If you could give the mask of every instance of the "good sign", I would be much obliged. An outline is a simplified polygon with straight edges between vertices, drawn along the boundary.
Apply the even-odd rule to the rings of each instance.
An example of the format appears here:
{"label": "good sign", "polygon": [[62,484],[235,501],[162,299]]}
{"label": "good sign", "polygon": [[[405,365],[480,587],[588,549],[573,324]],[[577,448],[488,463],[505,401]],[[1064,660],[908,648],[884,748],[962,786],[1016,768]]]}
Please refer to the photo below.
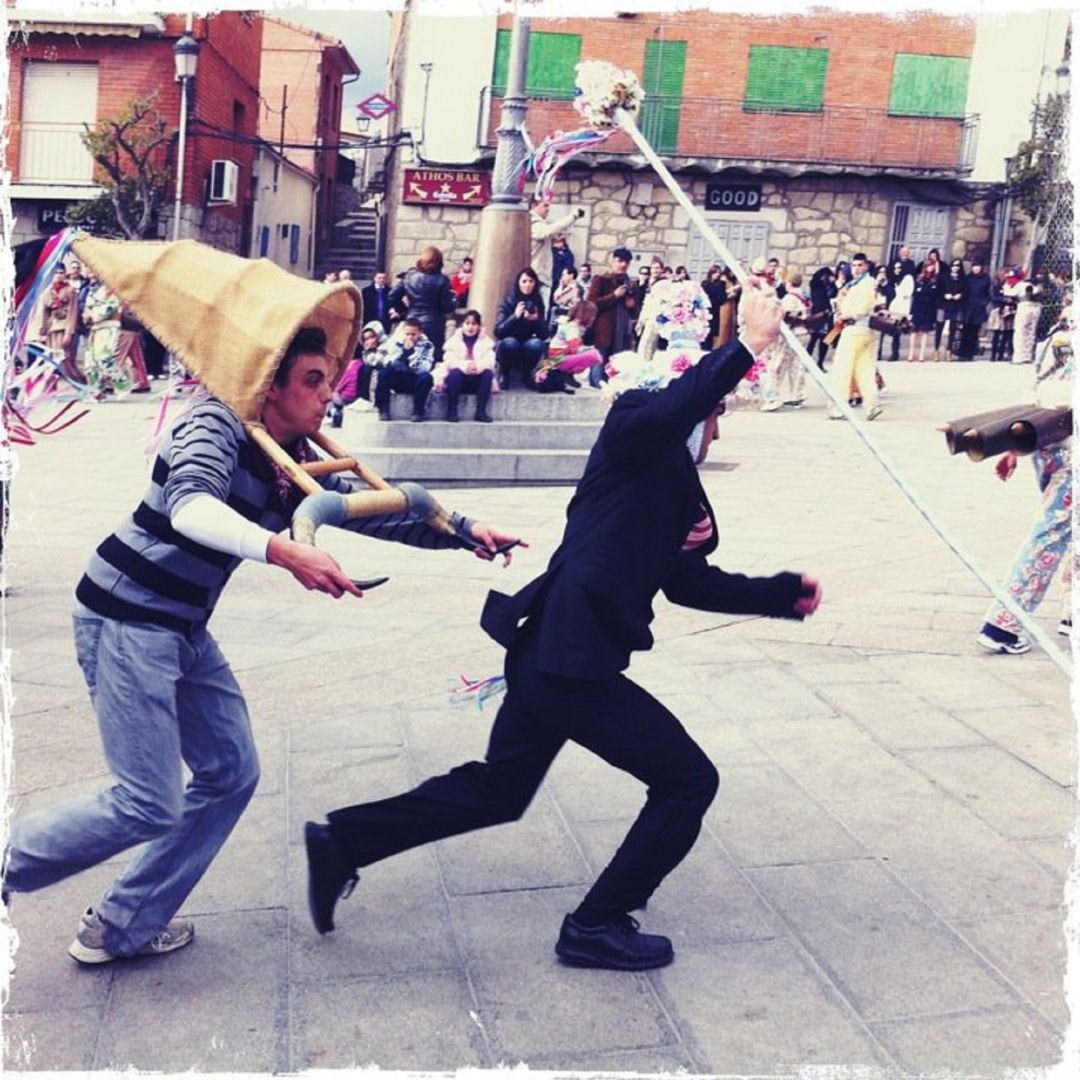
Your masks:
{"label": "good sign", "polygon": [[759,210],[761,206],[762,186],[756,185],[717,183],[706,183],[705,208],[712,211],[734,211],[751,212]]}

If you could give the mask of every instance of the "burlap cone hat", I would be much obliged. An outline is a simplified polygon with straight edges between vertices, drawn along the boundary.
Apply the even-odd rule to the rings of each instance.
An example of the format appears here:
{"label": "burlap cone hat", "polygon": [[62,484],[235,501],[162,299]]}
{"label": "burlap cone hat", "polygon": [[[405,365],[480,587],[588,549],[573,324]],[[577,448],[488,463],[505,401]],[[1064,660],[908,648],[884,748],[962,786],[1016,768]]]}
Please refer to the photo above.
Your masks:
{"label": "burlap cone hat", "polygon": [[81,236],[72,244],[75,255],[112,287],[138,320],[217,396],[246,421],[258,421],[269,386],[291,339],[301,327],[319,327],[327,333],[327,351],[337,366],[331,376],[336,380],[353,353],[362,321],[362,302],[358,288],[350,282],[323,284],[292,275],[266,259],[249,260],[189,239],[174,242],[110,240]]}

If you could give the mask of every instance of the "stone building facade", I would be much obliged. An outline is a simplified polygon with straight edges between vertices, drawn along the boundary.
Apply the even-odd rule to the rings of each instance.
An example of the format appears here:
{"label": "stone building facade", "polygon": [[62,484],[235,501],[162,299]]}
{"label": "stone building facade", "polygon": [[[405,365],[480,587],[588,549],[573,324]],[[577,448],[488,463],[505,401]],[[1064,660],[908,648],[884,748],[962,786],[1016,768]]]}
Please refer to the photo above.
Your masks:
{"label": "stone building facade", "polygon": [[[732,240],[732,252],[742,260],[763,254],[805,274],[864,250],[874,262],[890,258],[898,206],[939,205],[947,225],[940,245],[943,257],[988,258],[994,226],[994,204],[988,201],[945,203],[946,196],[956,200],[970,198],[961,191],[924,190],[912,182],[850,176],[742,178],[761,187],[761,207],[752,214],[734,215],[706,211],[707,186],[715,179],[683,175],[679,183],[712,226]],[[580,206],[587,211],[580,229],[587,241],[571,241],[578,263],[589,261],[597,268],[605,266],[612,248],[625,244],[644,262],[657,253],[670,265],[686,265],[695,277],[717,259],[671,192],[658,183],[652,185],[648,203],[632,201],[640,189],[641,174],[600,169],[557,181],[554,204]],[[421,247],[431,242],[442,249],[448,268],[475,249],[481,209],[400,204],[397,208],[393,250],[389,252],[388,268],[396,272],[413,264]],[[508,267],[508,283],[516,271]]]}

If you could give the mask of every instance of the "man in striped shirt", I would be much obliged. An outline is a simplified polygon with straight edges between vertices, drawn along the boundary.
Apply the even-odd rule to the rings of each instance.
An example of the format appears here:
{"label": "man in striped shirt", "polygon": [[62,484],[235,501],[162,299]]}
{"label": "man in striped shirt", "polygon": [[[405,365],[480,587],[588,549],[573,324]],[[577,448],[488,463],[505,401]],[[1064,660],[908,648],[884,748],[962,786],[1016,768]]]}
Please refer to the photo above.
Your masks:
{"label": "man in striped shirt", "polygon": [[[97,964],[123,957],[170,952],[192,941],[192,923],[172,917],[211,863],[247,805],[259,778],[258,761],[243,695],[206,624],[224,587],[243,558],[286,569],[303,587],[336,597],[363,595],[332,556],[281,533],[301,496],[250,440],[236,413],[224,402],[210,397],[181,418],[154,464],[149,490],[136,510],[98,547],[77,587],[74,620],[77,654],[99,722],[107,761],[118,782],[110,789],[30,814],[14,824],[6,857],[3,892],[37,890],[147,841],[147,846],[83,915],[69,954],[82,963]],[[261,419],[272,438],[298,461],[310,453],[305,438],[317,432],[331,400],[334,364],[322,329],[304,329],[294,337],[265,395]],[[428,548],[466,547],[462,541],[435,531],[416,515],[408,513],[349,521],[345,527],[367,535]],[[512,538],[455,514],[454,528],[478,542],[477,555],[489,559]],[[347,493],[351,485],[332,475],[321,482],[329,490]],[[184,762],[193,774],[186,788],[181,781]]]}

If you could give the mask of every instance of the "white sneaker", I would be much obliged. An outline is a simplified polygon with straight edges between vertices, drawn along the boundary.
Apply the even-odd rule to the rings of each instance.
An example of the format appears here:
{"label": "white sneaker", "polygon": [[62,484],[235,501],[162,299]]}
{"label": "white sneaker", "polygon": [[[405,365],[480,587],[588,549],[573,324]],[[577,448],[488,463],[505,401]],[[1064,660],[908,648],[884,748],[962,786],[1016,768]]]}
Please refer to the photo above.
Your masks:
{"label": "white sneaker", "polygon": [[996,654],[1018,655],[1030,651],[1032,647],[1031,642],[1024,638],[1018,637],[1015,642],[1004,642],[996,640],[985,633],[980,633],[976,639],[977,644],[987,651]]}
{"label": "white sneaker", "polygon": [[1072,625],[1072,621],[1071,617],[1063,617],[1058,624],[1057,632],[1061,635],[1071,637]]}
{"label": "white sneaker", "polygon": [[[104,945],[106,924],[91,906],[83,914],[75,937],[67,952],[82,964],[99,964],[109,962],[121,958],[108,952]],[[139,949],[135,956],[158,955],[174,951],[191,943],[194,937],[194,925],[189,921],[176,919],[171,921],[161,932]]]}
{"label": "white sneaker", "polygon": [[868,421],[873,421],[883,413],[883,407],[879,404],[871,408],[867,413],[865,419]]}

